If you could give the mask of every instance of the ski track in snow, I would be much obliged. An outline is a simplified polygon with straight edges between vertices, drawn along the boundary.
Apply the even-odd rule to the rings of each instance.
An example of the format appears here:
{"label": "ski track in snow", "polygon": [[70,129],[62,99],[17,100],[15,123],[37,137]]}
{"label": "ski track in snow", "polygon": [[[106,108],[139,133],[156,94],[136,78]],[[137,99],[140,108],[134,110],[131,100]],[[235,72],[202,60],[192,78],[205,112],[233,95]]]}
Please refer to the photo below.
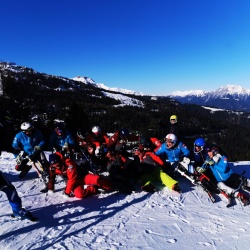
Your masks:
{"label": "ski track in snow", "polygon": [[[1,229],[0,236],[0,249],[26,249],[51,249],[55,250],[68,249],[109,249],[113,250],[120,249],[212,249],[248,249],[250,234],[250,206],[244,207],[236,200],[234,206],[226,209],[226,200],[222,195],[216,196],[216,203],[212,204],[207,195],[201,188],[194,186],[182,176],[178,180],[183,191],[181,195],[169,190],[161,190],[152,194],[141,192],[129,195],[119,194],[115,192],[87,198],[82,201],[74,198],[65,200],[62,196],[62,191],[64,187],[64,182],[58,179],[56,186],[56,192],[52,195],[40,193],[42,185],[33,169],[22,181],[18,177],[18,172],[14,170],[15,162],[11,154],[3,152],[0,161],[0,168],[14,184],[23,202],[23,206],[30,210],[33,214],[39,218],[39,222],[32,222],[25,220],[13,219],[9,216],[11,212],[5,193],[0,192],[0,207],[1,211],[0,220]],[[244,162],[244,166],[237,162],[233,165],[240,173],[243,168],[247,169],[247,176],[250,177],[249,163]]]}

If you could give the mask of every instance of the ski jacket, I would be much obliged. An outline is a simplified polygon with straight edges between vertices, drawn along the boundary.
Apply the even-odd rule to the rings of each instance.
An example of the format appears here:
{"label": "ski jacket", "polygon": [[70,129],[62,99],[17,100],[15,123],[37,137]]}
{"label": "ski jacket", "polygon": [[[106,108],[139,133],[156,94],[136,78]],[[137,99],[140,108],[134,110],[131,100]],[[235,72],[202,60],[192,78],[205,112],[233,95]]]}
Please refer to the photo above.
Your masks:
{"label": "ski jacket", "polygon": [[53,148],[59,149],[61,150],[63,146],[64,146],[66,142],[70,148],[74,148],[76,145],[75,141],[70,131],[66,130],[65,130],[62,136],[59,137],[55,131],[52,132],[49,142],[49,149],[52,150],[53,150]]}
{"label": "ski jacket", "polygon": [[228,161],[226,156],[222,156],[218,162],[217,163],[209,157],[208,156],[202,167],[203,168],[210,168],[213,173],[215,177],[218,182],[226,181],[231,175],[233,172],[229,165]]}
{"label": "ski jacket", "polygon": [[93,134],[89,134],[85,139],[86,142],[91,142],[89,143],[95,144],[96,148],[103,144],[107,145],[109,142],[109,138],[107,134],[106,133],[102,133],[97,137]]}
{"label": "ski jacket", "polygon": [[155,152],[156,155],[161,156],[166,156],[170,163],[174,162],[178,162],[181,158],[182,157],[189,157],[190,153],[189,149],[186,146],[186,145],[181,142],[178,142],[175,146],[171,148],[167,148],[166,143],[162,144],[159,149]]}
{"label": "ski jacket", "polygon": [[150,139],[154,152],[155,152],[159,149],[162,144],[158,138],[152,137]]}
{"label": "ski jacket", "polygon": [[40,146],[42,148],[44,145],[45,144],[44,137],[41,132],[37,129],[35,129],[33,133],[29,136],[28,136],[23,132],[22,131],[16,134],[13,141],[12,146],[15,150],[21,150],[25,151],[28,155],[32,155],[34,151],[34,147],[36,146]]}
{"label": "ski jacket", "polygon": [[194,164],[193,165],[195,168],[199,166],[200,167],[201,167],[207,158],[208,156],[207,152],[204,150],[203,150],[199,152],[194,152],[193,155]]}

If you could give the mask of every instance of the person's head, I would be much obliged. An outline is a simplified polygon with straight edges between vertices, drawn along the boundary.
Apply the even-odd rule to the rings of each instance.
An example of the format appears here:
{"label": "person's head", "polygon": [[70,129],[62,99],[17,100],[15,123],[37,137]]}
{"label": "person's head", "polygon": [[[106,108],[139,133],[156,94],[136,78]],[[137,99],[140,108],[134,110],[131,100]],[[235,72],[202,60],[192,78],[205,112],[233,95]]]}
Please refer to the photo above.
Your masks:
{"label": "person's head", "polygon": [[129,137],[129,130],[125,128],[123,128],[119,131],[120,133],[119,132],[120,139],[125,140],[127,140]]}
{"label": "person's head", "polygon": [[198,153],[202,151],[206,145],[205,140],[202,138],[197,138],[194,143],[194,153]]}
{"label": "person's head", "polygon": [[211,159],[217,154],[219,153],[219,148],[215,145],[209,145],[205,147],[205,149],[208,155]]}
{"label": "person's head", "polygon": [[60,123],[62,122],[58,123],[55,125],[55,131],[58,137],[62,137],[64,134],[64,129],[65,127],[64,123]]}
{"label": "person's head", "polygon": [[177,136],[174,134],[168,134],[169,135],[166,135],[165,139],[166,141],[166,145],[168,149],[169,147],[169,149],[173,147],[174,147],[177,142]]}
{"label": "person's head", "polygon": [[146,151],[150,149],[151,147],[151,143],[150,138],[143,136],[141,136],[139,142],[139,150],[141,151],[145,151],[146,149]]}
{"label": "person's head", "polygon": [[96,148],[95,144],[91,143],[92,142],[87,142],[86,145],[87,152],[90,154],[95,154],[95,150]]}
{"label": "person's head", "polygon": [[87,142],[86,143],[85,139],[88,135],[89,133],[87,129],[84,129],[82,128],[78,130],[77,133],[77,141],[79,145],[79,146],[84,147],[86,146]]}
{"label": "person's head", "polygon": [[28,136],[31,136],[34,130],[34,128],[32,124],[28,122],[24,122],[22,123],[20,129],[21,127],[22,132]]}
{"label": "person's head", "polygon": [[92,132],[96,137],[100,136],[101,132],[101,130],[99,126],[95,126],[92,128]]}
{"label": "person's head", "polygon": [[170,123],[173,124],[177,123],[177,116],[175,115],[171,115],[170,118]]}
{"label": "person's head", "polygon": [[49,157],[49,161],[50,167],[57,168],[55,169],[60,169],[62,165],[62,161],[59,155],[55,154],[50,154]]}

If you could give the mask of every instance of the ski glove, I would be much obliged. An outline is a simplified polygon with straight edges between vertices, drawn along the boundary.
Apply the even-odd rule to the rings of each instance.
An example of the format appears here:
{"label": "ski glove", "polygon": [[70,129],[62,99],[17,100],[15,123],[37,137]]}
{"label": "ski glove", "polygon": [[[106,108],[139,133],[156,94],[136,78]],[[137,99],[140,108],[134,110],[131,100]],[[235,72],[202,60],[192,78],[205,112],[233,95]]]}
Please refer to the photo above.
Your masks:
{"label": "ski glove", "polygon": [[196,171],[201,174],[205,172],[206,169],[201,167],[197,167],[196,170]]}
{"label": "ski glove", "polygon": [[62,149],[63,151],[67,151],[69,148],[69,146],[67,142],[63,145]]}
{"label": "ski glove", "polygon": [[210,160],[206,160],[203,165],[207,165],[210,166],[214,164],[215,163],[212,159]]}
{"label": "ski glove", "polygon": [[38,151],[42,149],[41,148],[40,146],[35,146],[34,149],[34,151]]}

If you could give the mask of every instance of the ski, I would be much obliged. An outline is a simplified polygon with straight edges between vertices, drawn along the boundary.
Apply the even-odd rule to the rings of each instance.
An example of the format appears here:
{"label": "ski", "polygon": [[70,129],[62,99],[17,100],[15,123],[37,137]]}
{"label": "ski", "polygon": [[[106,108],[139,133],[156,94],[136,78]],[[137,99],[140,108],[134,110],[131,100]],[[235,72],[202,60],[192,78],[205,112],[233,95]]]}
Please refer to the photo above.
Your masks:
{"label": "ski", "polygon": [[204,191],[208,194],[209,198],[213,204],[214,202],[215,204],[215,199],[211,192],[204,186],[200,183],[197,183],[198,186],[201,186]]}
{"label": "ski", "polygon": [[204,186],[200,183],[198,182],[194,179],[188,175],[184,172],[179,169],[179,167],[177,167],[176,170],[178,172],[183,176],[192,182],[192,184],[195,184],[193,185],[199,186],[207,193],[209,198],[212,203],[216,202],[215,201],[215,199],[211,192]]}
{"label": "ski", "polygon": [[13,219],[22,220],[26,220],[26,219],[30,221],[34,222],[38,221],[38,218],[30,214],[29,216],[24,218],[19,216],[14,216],[16,215],[12,214],[9,216]]}

